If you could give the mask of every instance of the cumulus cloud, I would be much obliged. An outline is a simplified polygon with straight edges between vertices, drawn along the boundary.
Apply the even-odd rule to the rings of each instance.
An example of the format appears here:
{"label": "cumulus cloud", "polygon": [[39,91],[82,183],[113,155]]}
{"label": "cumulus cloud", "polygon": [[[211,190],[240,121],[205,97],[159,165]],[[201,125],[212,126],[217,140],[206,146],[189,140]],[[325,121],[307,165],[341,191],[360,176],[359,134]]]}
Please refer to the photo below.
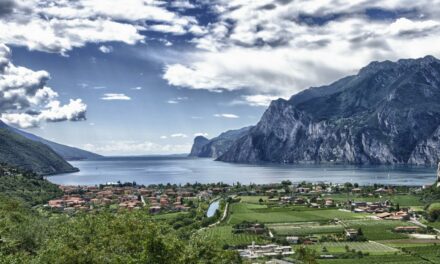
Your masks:
{"label": "cumulus cloud", "polygon": [[49,72],[43,71],[36,71],[23,67],[14,65],[10,60],[11,54],[10,49],[3,44],[0,44],[0,115],[1,119],[10,124],[25,128],[38,126],[42,121],[53,122],[57,122],[69,120],[72,121],[80,121],[86,119],[87,106],[83,103],[81,99],[71,99],[69,103],[63,105],[58,99],[58,93],[48,86],[47,82],[50,78]]}
{"label": "cumulus cloud", "polygon": [[220,114],[215,114],[212,116],[217,117],[232,119],[236,119],[240,117],[239,116],[234,114],[222,113]]}
{"label": "cumulus cloud", "polygon": [[154,142],[148,141],[116,140],[112,141],[86,144],[82,147],[86,150],[105,155],[134,155],[159,154],[173,154],[188,153],[191,148],[191,144],[159,144]]}
{"label": "cumulus cloud", "polygon": [[[212,91],[225,90],[245,90],[252,95],[267,94],[275,96],[287,97],[307,87],[326,84],[346,75],[355,73],[358,69],[374,60],[379,60],[422,57],[428,54],[440,57],[440,52],[437,48],[440,44],[440,2],[424,0],[418,1],[397,1],[393,0],[375,1],[332,1],[309,1],[305,0],[293,1],[265,0],[258,1],[236,0],[218,0],[212,9],[219,18],[205,28],[206,32],[191,40],[198,49],[165,66],[163,77],[171,85],[196,89],[204,89]],[[243,99],[254,105],[268,104],[261,96]],[[373,12],[390,14],[382,18]]]}
{"label": "cumulus cloud", "polygon": [[101,100],[105,100],[109,101],[116,100],[122,100],[124,101],[131,100],[131,97],[128,96],[122,93],[105,93],[101,98]]}
{"label": "cumulus cloud", "polygon": [[111,53],[113,51],[113,47],[111,46],[107,46],[103,45],[99,47],[99,50],[103,53]]}
{"label": "cumulus cloud", "polygon": [[[139,31],[152,30],[164,33],[178,34],[193,33],[195,29],[200,28],[197,21],[194,17],[182,15],[177,11],[169,11],[167,2],[152,0],[112,0],[111,5],[105,0],[87,0],[69,1],[47,0],[43,1],[35,0],[7,0],[0,3],[0,42],[27,47],[32,50],[67,54],[68,51],[76,47],[81,47],[89,43],[98,43],[114,41],[132,44],[145,40],[144,36]],[[109,47],[101,46],[100,50],[105,53],[110,51]],[[179,6],[183,7],[186,3],[182,2]],[[202,32],[202,29],[197,29]]]}

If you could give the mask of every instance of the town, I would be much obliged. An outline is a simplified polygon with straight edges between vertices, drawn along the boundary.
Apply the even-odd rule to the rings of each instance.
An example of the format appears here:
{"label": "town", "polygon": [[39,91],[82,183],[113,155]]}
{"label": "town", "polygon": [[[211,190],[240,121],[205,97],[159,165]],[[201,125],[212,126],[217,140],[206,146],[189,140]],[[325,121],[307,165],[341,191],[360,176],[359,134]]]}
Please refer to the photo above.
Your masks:
{"label": "town", "polygon": [[324,263],[330,259],[371,258],[383,254],[387,256],[404,252],[400,244],[410,245],[416,247],[422,243],[437,250],[439,231],[437,222],[430,222],[422,200],[423,193],[432,186],[413,187],[405,186],[386,186],[382,185],[364,186],[349,183],[341,184],[299,182],[284,181],[280,183],[256,185],[258,184],[243,185],[239,183],[229,185],[221,183],[209,185],[198,184],[147,186],[130,183],[114,183],[96,186],[59,186],[64,195],[49,201],[45,208],[54,213],[65,213],[70,214],[85,213],[97,210],[128,211],[136,210],[144,212],[158,219],[165,219],[177,229],[182,228],[182,219],[189,216],[191,211],[204,211],[204,217],[201,225],[194,235],[213,242],[223,249],[234,250],[238,252],[242,259],[257,263],[276,263],[282,259],[283,263],[295,263],[293,257],[303,250],[311,250],[316,258]]}

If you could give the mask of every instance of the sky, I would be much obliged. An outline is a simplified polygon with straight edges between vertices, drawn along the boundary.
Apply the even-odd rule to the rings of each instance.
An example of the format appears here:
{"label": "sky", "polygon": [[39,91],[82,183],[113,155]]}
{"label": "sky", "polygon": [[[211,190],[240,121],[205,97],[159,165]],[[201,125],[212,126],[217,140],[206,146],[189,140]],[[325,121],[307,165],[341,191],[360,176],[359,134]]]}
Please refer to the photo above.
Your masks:
{"label": "sky", "polygon": [[308,87],[328,84],[347,75],[352,75],[371,61],[396,60],[403,58],[416,58],[432,55],[440,59],[440,1],[377,0],[181,0],[167,1],[145,0],[0,0],[0,118],[6,123],[56,142],[85,149],[105,155],[139,155],[185,153],[189,152],[194,136],[201,135],[211,138],[224,131],[256,124],[272,99],[287,98]]}

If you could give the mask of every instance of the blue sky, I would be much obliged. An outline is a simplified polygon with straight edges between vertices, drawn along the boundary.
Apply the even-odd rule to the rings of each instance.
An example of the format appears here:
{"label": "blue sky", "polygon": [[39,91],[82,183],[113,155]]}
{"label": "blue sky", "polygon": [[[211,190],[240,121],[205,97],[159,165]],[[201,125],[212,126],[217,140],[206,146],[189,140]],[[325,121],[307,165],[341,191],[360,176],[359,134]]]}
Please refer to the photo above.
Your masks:
{"label": "blue sky", "polygon": [[256,124],[271,100],[280,97],[287,98],[307,87],[327,84],[346,75],[353,74],[371,61],[379,60],[422,57],[429,54],[440,57],[440,1],[357,1],[219,0],[171,1],[139,0],[5,0],[0,3],[0,114],[3,121],[51,140],[108,155],[129,155],[183,153],[189,151],[194,135],[200,134],[213,137],[226,130]]}

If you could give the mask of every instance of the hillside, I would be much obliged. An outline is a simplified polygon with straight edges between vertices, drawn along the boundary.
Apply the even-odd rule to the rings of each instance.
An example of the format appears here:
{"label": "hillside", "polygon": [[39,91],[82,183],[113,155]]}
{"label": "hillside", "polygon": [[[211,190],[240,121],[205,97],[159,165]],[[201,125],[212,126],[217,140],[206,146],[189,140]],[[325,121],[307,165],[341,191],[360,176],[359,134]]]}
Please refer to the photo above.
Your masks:
{"label": "hillside", "polygon": [[293,96],[288,100],[280,99],[273,101],[262,117],[258,124],[237,140],[218,160],[222,161],[251,163],[260,162],[295,163],[339,163],[362,164],[412,164],[435,165],[440,158],[440,76],[440,61],[431,56],[418,59],[409,59],[396,61],[372,62],[356,75],[344,78],[328,86],[311,88]]}
{"label": "hillside", "polygon": [[68,146],[53,142],[24,131],[17,129],[7,125],[0,120],[0,128],[5,128],[24,137],[33,141],[42,143],[50,147],[54,151],[62,157],[67,160],[73,160],[94,159],[103,157],[94,153],[73,147]]}
{"label": "hillside", "polygon": [[53,174],[77,171],[77,169],[72,166],[59,155],[47,146],[41,143],[30,140],[7,129],[0,128],[0,162],[15,166],[24,170],[31,170],[38,174]]}

